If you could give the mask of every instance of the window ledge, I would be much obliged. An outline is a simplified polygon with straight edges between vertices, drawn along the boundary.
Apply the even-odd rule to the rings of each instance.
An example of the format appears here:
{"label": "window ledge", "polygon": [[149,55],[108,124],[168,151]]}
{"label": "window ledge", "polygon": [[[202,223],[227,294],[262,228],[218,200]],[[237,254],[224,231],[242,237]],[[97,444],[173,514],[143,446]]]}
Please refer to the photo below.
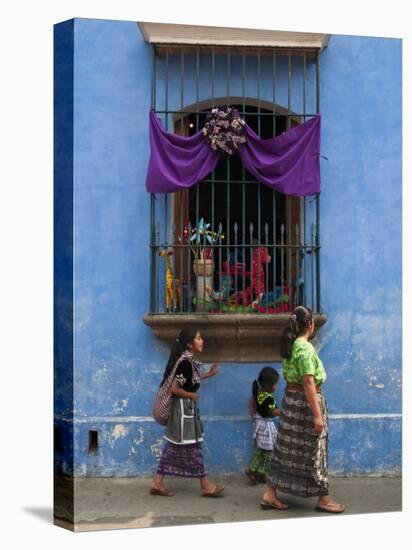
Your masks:
{"label": "window ledge", "polygon": [[[279,352],[280,338],[283,329],[287,326],[290,314],[166,314],[148,314],[143,317],[144,323],[152,328],[155,335],[171,344],[183,327],[189,325],[195,325],[199,327],[205,340],[205,349],[199,357],[200,361],[247,362],[268,362],[281,361]],[[326,316],[322,314],[314,314],[315,332],[326,323]]]}

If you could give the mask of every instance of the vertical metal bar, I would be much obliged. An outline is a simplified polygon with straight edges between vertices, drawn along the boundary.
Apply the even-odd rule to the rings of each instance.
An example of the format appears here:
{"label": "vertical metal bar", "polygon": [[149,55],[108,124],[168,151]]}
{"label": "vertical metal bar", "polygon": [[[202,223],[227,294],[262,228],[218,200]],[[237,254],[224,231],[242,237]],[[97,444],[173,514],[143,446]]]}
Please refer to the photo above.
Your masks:
{"label": "vertical metal bar", "polygon": [[261,282],[261,185],[258,181],[257,185],[258,191],[257,201],[258,199],[258,248],[257,282],[258,290],[257,294],[258,308],[258,312],[260,315],[260,292],[262,280]]}
{"label": "vertical metal bar", "polygon": [[[156,292],[156,310],[157,314],[160,311],[159,306],[159,294],[160,296],[159,289],[159,269],[156,269],[155,273],[156,279],[156,286],[155,284]],[[157,224],[157,228],[156,237],[157,235],[156,242],[156,263],[157,261],[157,254],[159,249],[160,237],[160,223]]]}
{"label": "vertical metal bar", "polygon": [[321,311],[321,302],[320,300],[321,296],[320,281],[321,277],[320,270],[320,236],[319,232],[320,216],[320,195],[318,194],[316,198],[316,248],[317,246],[316,255],[316,304],[317,312],[320,313]]}
{"label": "vertical metal bar", "polygon": [[229,264],[230,248],[229,250],[230,240],[230,188],[229,169],[229,165],[227,161],[227,178],[226,182],[227,194],[227,246],[226,260]]}
{"label": "vertical metal bar", "polygon": [[[212,88],[211,92],[212,100],[212,109],[215,105],[215,50],[213,45],[212,47],[211,56]],[[214,218],[215,212],[214,214],[215,198],[215,169],[213,169],[212,174],[212,232],[214,229]],[[221,257],[222,251],[221,246],[219,246],[219,287],[218,290],[220,290],[221,286],[221,261],[222,263]],[[219,311],[221,308],[221,301],[219,301]],[[219,245],[222,243],[220,239]]]}
{"label": "vertical metal bar", "polygon": [[316,59],[316,112],[319,113],[320,111],[320,54],[318,51]]}
{"label": "vertical metal bar", "polygon": [[[227,191],[227,200],[229,200],[230,188],[230,177],[232,165],[232,160],[231,155],[226,155],[226,179],[228,184]],[[228,204],[228,213],[229,211],[229,202]]]}
{"label": "vertical metal bar", "polygon": [[196,187],[196,224],[195,228],[197,229],[199,222],[199,184],[197,184]]}
{"label": "vertical metal bar", "polygon": [[288,109],[287,126],[287,130],[289,130],[291,125],[290,121],[291,107],[291,75],[292,71],[291,62],[291,53],[289,49],[288,58]]}
{"label": "vertical metal bar", "polygon": [[287,211],[287,215],[288,223],[286,233],[287,255],[287,280],[289,296],[289,300],[290,308],[292,305],[292,274],[291,247],[293,240],[292,236],[293,234],[292,226],[291,205],[291,196],[286,196]]}
{"label": "vertical metal bar", "polygon": [[227,55],[227,107],[231,106],[230,105],[230,88],[231,70],[231,63],[230,52],[230,48],[228,48]]}
{"label": "vertical metal bar", "polygon": [[261,128],[261,96],[260,98],[261,90],[261,54],[260,50],[258,50],[257,61],[258,78],[257,79],[257,88],[258,110],[258,116],[257,114],[258,122],[258,134],[260,138]]}
{"label": "vertical metal bar", "polygon": [[156,278],[156,270],[157,272],[156,259],[157,251],[156,244],[155,221],[155,195],[151,192],[151,201],[150,220],[151,258],[151,265],[150,294],[150,312],[152,313],[156,312],[156,290],[155,286]]}
{"label": "vertical metal bar", "polygon": [[[242,229],[242,240],[243,244],[242,253],[243,273],[242,282],[242,297],[245,293],[246,283],[245,276],[246,278],[245,270],[246,272],[246,250],[245,246],[246,242],[246,231],[245,227],[246,223],[246,215],[245,208],[246,199],[245,176],[245,168],[242,162]],[[246,107],[246,99],[245,84],[246,70],[245,47],[242,50],[242,107],[243,117],[245,117]],[[245,311],[244,304],[244,299],[242,305],[242,311]],[[251,265],[250,268],[251,271]]]}
{"label": "vertical metal bar", "polygon": [[199,92],[200,72],[200,50],[199,46],[197,46],[196,51],[196,132],[199,131]]}
{"label": "vertical metal bar", "polygon": [[156,57],[155,46],[152,46],[152,85],[151,104],[151,108],[156,111],[156,61]]}
{"label": "vertical metal bar", "polygon": [[[273,253],[272,257],[273,267],[273,286],[274,308],[276,312],[277,286],[276,274],[277,254],[277,246],[276,215],[276,192],[272,189],[272,212],[273,234]],[[277,49],[273,48],[272,55],[272,82],[273,104],[273,116],[272,120],[273,126],[273,138],[276,134],[276,67],[277,61],[276,54],[276,50]]]}
{"label": "vertical metal bar", "polygon": [[[242,296],[244,296],[245,289],[246,265],[246,252],[245,245],[246,241],[245,228],[246,219],[245,221],[245,183],[243,177],[242,188],[242,242],[243,246],[242,251],[242,262],[243,266],[242,281]],[[244,303],[240,305],[244,306]],[[244,309],[242,307],[242,312]]]}
{"label": "vertical metal bar", "polygon": [[184,105],[184,55],[183,46],[181,49],[181,57],[180,78],[180,104],[181,108],[180,119],[181,134],[183,135],[183,127],[184,117],[183,113]]}
{"label": "vertical metal bar", "polygon": [[243,115],[245,115],[245,106],[246,100],[245,93],[245,79],[246,73],[245,52],[245,48],[243,48],[242,53],[242,101]]}
{"label": "vertical metal bar", "polygon": [[295,307],[299,305],[300,305],[300,288],[299,265],[300,256],[299,237],[299,226],[297,223],[295,226],[295,242],[296,246],[295,250],[296,256],[296,263],[295,290],[295,296],[294,305]]}
{"label": "vertical metal bar", "polygon": [[[227,183],[227,219],[228,235],[227,246],[230,242],[230,188],[231,164],[231,156],[226,154],[226,167],[227,171],[226,175]],[[230,101],[230,89],[231,67],[230,48],[228,48],[227,53],[227,106],[229,109]],[[229,266],[230,250],[228,247],[227,252],[227,261]],[[236,247],[235,249],[235,258],[236,256]]]}
{"label": "vertical metal bar", "polygon": [[[222,239],[220,239],[219,246],[219,291],[221,287],[222,265]],[[219,235],[220,233],[221,235],[223,231],[223,227],[221,223],[219,223],[218,228]],[[219,309],[221,312],[222,306],[222,302],[220,302],[219,305]]]}
{"label": "vertical metal bar", "polygon": [[[227,265],[229,268],[230,258],[230,250],[229,246],[230,242],[230,167],[230,155],[226,155],[226,173],[227,209],[227,246],[226,259]],[[226,77],[227,89],[227,107],[229,107],[230,81],[230,50],[228,47],[227,54],[227,73]]]}
{"label": "vertical metal bar", "polygon": [[277,285],[276,278],[276,272],[277,252],[276,241],[277,237],[276,232],[276,192],[272,189],[272,211],[273,233],[273,253],[272,257],[273,269],[273,292],[275,304],[274,305],[276,310]]}
{"label": "vertical metal bar", "polygon": [[212,89],[211,93],[212,97],[212,108],[216,107],[215,106],[215,49],[213,45],[212,47],[212,52],[211,56],[212,66]]}
{"label": "vertical metal bar", "polygon": [[265,313],[268,313],[268,269],[269,267],[267,255],[269,254],[268,247],[268,237],[269,227],[267,223],[266,222],[264,227],[265,237],[266,258],[265,269],[265,303],[266,301],[265,308]]}
{"label": "vertical metal bar", "polygon": [[[212,209],[211,216],[211,227],[213,232],[214,232],[215,222],[215,167],[212,171],[211,177],[212,181],[211,186],[211,205]],[[214,263],[214,246],[212,249],[212,260]],[[221,275],[219,272],[219,291],[220,289],[220,279]],[[213,89],[214,87],[214,70],[213,72]],[[221,305],[221,301],[219,301],[219,310]],[[221,245],[221,242],[217,243]],[[213,101],[214,103],[214,98]]]}
{"label": "vertical metal bar", "polygon": [[[184,127],[184,116],[183,112],[184,108],[184,53],[182,47],[181,52],[180,82],[180,134],[183,135],[185,134]],[[175,275],[175,268],[172,272],[172,277],[173,289],[172,296],[173,302],[175,301],[176,291],[175,284],[176,286]],[[181,215],[180,218],[182,224],[182,220],[183,204],[183,191],[180,194],[181,199],[180,204]],[[182,290],[182,285],[183,273],[181,273],[180,278],[180,299],[183,295]],[[173,245],[176,241],[176,226],[177,225],[173,224],[174,230]],[[176,257],[175,249],[173,248],[173,264],[176,265],[175,261]],[[180,249],[180,259],[182,256],[184,250]],[[170,259],[171,264],[172,263],[172,259]],[[176,306],[172,309],[175,310]],[[181,230],[183,229],[181,224]]]}
{"label": "vertical metal bar", "polygon": [[[317,300],[317,312],[320,313],[321,311],[321,283],[320,260],[320,194],[318,194],[316,198],[316,241],[317,251],[316,256],[317,286],[317,290],[316,294]],[[316,110],[318,114],[320,111],[320,52],[318,52],[316,62],[316,93],[317,101]]]}
{"label": "vertical metal bar", "polygon": [[[238,235],[238,225],[236,221],[235,220],[234,227],[234,232],[235,252],[235,260],[234,264],[235,270],[234,274],[235,280],[235,296],[237,296],[238,288],[238,278],[237,265]],[[237,313],[237,299],[235,302],[235,313]]]}
{"label": "vertical metal bar", "polygon": [[[214,170],[212,174],[211,193],[211,210],[212,208],[211,215],[211,226],[212,232],[214,232],[215,214],[215,189],[214,174]],[[212,260],[213,258],[214,246],[212,249]]]}
{"label": "vertical metal bar", "polygon": [[314,252],[314,242],[315,244],[314,238],[314,234],[315,230],[314,225],[313,223],[311,226],[311,247],[312,245],[311,252],[311,307],[313,311],[314,309]]}
{"label": "vertical metal bar", "polygon": [[[261,281],[261,274],[262,270],[261,263],[261,250],[262,252],[261,243],[261,183],[259,182],[257,183],[258,189],[258,240],[259,244],[258,253],[258,294],[257,298],[258,302],[258,313],[261,313],[260,306],[261,308],[261,296],[260,298],[262,282],[265,285],[264,281]],[[257,60],[257,98],[258,102],[257,123],[258,134],[260,138],[261,130],[261,61],[261,53],[258,49]],[[266,252],[267,254],[267,247]]]}
{"label": "vertical metal bar", "polygon": [[[165,245],[164,245],[167,255],[168,247],[168,193],[164,193],[164,212],[165,220],[164,227]],[[167,256],[165,256],[165,260],[164,264],[165,268],[165,287],[166,289],[167,277],[167,259],[166,261]],[[167,292],[165,292],[165,311],[167,311]]]}
{"label": "vertical metal bar", "polygon": [[172,253],[170,257],[170,267],[172,278],[172,292],[171,301],[172,311],[175,312],[177,307],[176,298],[177,295],[176,290],[175,264],[174,257],[175,259],[175,243],[177,239],[176,236],[176,231],[177,229],[175,224],[173,222],[172,227],[172,236],[171,243]]}
{"label": "vertical metal bar", "polygon": [[[183,257],[185,252],[183,247],[184,243],[184,226],[183,211],[183,207],[185,199],[186,191],[181,191],[180,194],[181,199],[180,204],[180,247],[179,257],[180,259],[180,273],[179,271],[180,279],[180,311],[184,311],[183,296],[183,280],[184,276],[183,269]],[[188,280],[187,284],[189,285],[190,283]]]}
{"label": "vertical metal bar", "polygon": [[304,280],[303,265],[304,252],[305,250],[303,246],[305,244],[303,241],[303,211],[304,197],[300,197],[299,202],[299,249],[298,262],[299,294],[299,305],[304,305],[303,294],[304,287],[303,284]]}
{"label": "vertical metal bar", "polygon": [[[198,300],[199,299],[198,292],[199,268],[199,246],[196,239],[194,242],[195,243],[194,248],[195,253],[194,255],[194,259],[195,271],[194,269],[195,277],[195,287],[196,307],[195,312],[199,311],[201,308],[199,307]],[[195,231],[198,232],[199,220],[199,183],[196,186],[196,218]]]}
{"label": "vertical metal bar", "polygon": [[303,105],[304,123],[306,120],[306,53],[304,53],[303,56]]}
{"label": "vertical metal bar", "polygon": [[188,296],[188,312],[191,312],[192,306],[192,296],[191,273],[191,254],[190,241],[192,234],[192,227],[191,222],[189,219],[188,226],[188,234],[187,257],[188,261],[187,272]]}
{"label": "vertical metal bar", "polygon": [[[156,312],[156,275],[157,271],[156,258],[157,253],[156,246],[155,217],[155,196],[152,192],[151,195],[150,222],[151,269],[150,282],[150,312],[152,313]],[[152,84],[151,107],[154,111],[156,107],[156,58],[155,47],[152,45]]]}
{"label": "vertical metal bar", "polygon": [[285,254],[284,246],[284,242],[285,226],[283,222],[281,225],[281,282],[281,303],[281,310],[283,313],[284,309],[283,295],[284,293],[284,252]]}
{"label": "vertical metal bar", "polygon": [[165,125],[166,131],[168,128],[168,121],[169,117],[168,108],[168,88],[169,82],[168,84],[169,68],[169,55],[167,50],[166,49],[165,60]]}
{"label": "vertical metal bar", "polygon": [[277,135],[276,134],[276,60],[276,50],[274,47],[273,51],[272,64],[272,75],[273,97],[273,136]]}
{"label": "vertical metal bar", "polygon": [[305,306],[307,302],[307,273],[306,275],[307,265],[306,263],[307,259],[307,226],[306,203],[307,205],[306,197],[303,197],[303,243],[305,247],[303,251],[304,256],[303,257],[303,268],[302,266],[304,280],[303,287],[303,302]]}
{"label": "vertical metal bar", "polygon": [[206,302],[206,277],[207,269],[206,258],[206,254],[207,242],[206,235],[204,235],[203,238],[203,242],[204,246],[203,251],[203,261],[202,259],[203,267],[202,266],[203,274],[203,293],[202,297],[203,303],[202,309],[203,311],[207,311]]}
{"label": "vertical metal bar", "polygon": [[[195,260],[196,270],[195,277],[196,299],[197,300],[199,299],[197,287],[199,278],[198,271],[199,273],[199,262],[200,246],[196,243],[195,252],[196,250]],[[200,186],[199,182],[196,186],[196,220],[195,231],[198,232],[199,222],[199,186]],[[196,311],[203,309],[197,305],[196,307]],[[197,243],[197,238],[195,242]]]}
{"label": "vertical metal bar", "polygon": [[253,286],[254,273],[253,264],[253,223],[251,222],[249,226],[249,241],[250,243],[249,247],[250,255],[249,253],[250,259],[249,257],[250,263],[250,291],[251,289],[250,296],[250,302],[251,308],[252,310],[253,295],[254,291]]}

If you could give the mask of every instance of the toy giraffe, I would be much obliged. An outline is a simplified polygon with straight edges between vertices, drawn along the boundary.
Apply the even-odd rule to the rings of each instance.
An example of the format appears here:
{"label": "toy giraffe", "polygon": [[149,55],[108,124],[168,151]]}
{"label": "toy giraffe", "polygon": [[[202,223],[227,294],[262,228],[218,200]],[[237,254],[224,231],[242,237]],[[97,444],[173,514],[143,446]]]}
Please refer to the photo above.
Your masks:
{"label": "toy giraffe", "polygon": [[167,248],[162,248],[159,253],[159,256],[164,257],[166,261],[166,308],[169,312],[171,309],[171,304],[174,311],[178,308],[181,309],[180,279],[173,278],[173,274],[171,265],[170,256],[173,255],[173,251],[168,251]]}

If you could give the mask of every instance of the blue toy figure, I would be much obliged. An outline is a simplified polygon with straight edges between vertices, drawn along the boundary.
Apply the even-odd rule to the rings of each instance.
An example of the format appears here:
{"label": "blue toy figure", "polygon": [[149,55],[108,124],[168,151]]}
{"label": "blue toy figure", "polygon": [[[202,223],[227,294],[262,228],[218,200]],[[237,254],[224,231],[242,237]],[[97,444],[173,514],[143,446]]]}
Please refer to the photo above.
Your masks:
{"label": "blue toy figure", "polygon": [[206,290],[211,298],[215,301],[222,301],[226,300],[229,296],[232,290],[232,277],[229,275],[222,275],[221,278],[221,284],[219,290],[215,291],[209,287],[206,287]]}

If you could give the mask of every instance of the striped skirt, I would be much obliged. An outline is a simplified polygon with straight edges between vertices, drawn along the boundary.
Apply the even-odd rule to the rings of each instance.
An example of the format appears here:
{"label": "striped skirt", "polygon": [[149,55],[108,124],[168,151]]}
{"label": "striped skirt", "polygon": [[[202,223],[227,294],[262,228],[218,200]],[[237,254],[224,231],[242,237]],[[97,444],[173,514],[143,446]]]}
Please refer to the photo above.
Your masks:
{"label": "striped skirt", "polygon": [[286,390],[282,402],[278,434],[274,448],[267,478],[267,483],[279,491],[302,497],[328,495],[328,471],[327,467],[328,443],[327,405],[322,393],[316,393],[325,428],[321,434],[317,435],[314,429],[314,419],[311,409],[304,393],[299,391]]}
{"label": "striped skirt", "polygon": [[161,475],[165,475],[192,478],[201,478],[206,476],[206,472],[204,464],[201,443],[182,445],[177,445],[170,442],[166,441],[161,458],[158,464],[157,473]]}

